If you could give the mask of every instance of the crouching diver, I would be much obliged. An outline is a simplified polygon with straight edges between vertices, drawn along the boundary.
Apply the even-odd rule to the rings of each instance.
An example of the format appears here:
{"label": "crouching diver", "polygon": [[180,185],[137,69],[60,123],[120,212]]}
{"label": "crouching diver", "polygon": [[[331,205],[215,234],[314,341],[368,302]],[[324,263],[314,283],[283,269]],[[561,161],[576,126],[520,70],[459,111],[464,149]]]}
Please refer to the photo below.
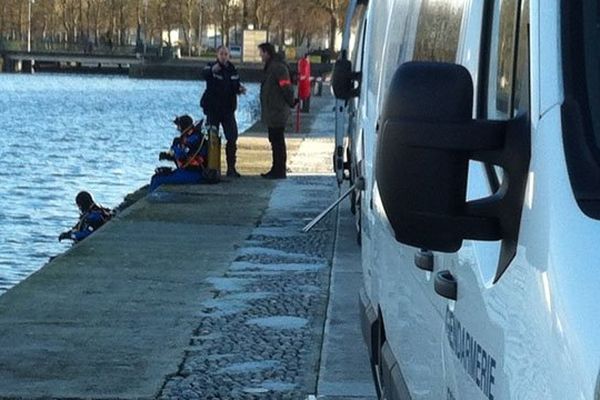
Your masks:
{"label": "crouching diver", "polygon": [[68,231],[61,233],[58,238],[59,242],[65,239],[73,240],[74,242],[78,242],[84,239],[93,233],[112,217],[111,210],[95,203],[91,194],[86,191],[82,191],[77,194],[75,201],[81,213],[79,220],[75,226]]}
{"label": "crouching diver", "polygon": [[159,160],[167,160],[174,161],[176,165],[176,169],[165,167],[157,168],[151,179],[150,188],[150,192],[155,191],[161,184],[194,184],[203,182],[206,179],[203,173],[207,154],[207,147],[204,136],[201,131],[201,122],[195,125],[192,119],[189,115],[178,116],[174,121],[181,135],[173,140],[170,150],[159,154]]}

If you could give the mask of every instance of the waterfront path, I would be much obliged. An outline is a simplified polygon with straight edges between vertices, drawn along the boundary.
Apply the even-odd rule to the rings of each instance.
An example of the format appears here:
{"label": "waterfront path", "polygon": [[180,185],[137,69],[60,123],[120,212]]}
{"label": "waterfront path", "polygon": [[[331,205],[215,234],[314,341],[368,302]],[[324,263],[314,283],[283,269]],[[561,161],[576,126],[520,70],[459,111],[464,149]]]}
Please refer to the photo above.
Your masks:
{"label": "waterfront path", "polygon": [[[175,186],[163,188],[128,207],[103,228],[0,297],[0,399],[308,399],[365,399],[374,396],[365,348],[360,337],[357,310],[357,289],[360,284],[360,251],[356,246],[347,204],[339,213],[335,212],[308,234],[301,233],[300,228],[329,204],[339,194],[331,170],[332,137],[331,99],[315,99],[311,115],[305,118],[305,133],[295,139],[289,165],[293,172],[287,180],[273,182],[249,175],[215,185]],[[256,157],[269,158],[268,152]]]}

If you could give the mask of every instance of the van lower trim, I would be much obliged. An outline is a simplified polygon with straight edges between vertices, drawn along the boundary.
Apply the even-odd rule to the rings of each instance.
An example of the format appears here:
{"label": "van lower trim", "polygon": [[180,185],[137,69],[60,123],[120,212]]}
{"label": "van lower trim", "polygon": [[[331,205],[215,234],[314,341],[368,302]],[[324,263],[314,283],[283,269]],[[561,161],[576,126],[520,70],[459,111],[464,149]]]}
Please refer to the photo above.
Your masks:
{"label": "van lower trim", "polygon": [[397,361],[392,352],[389,344],[385,339],[385,333],[379,331],[383,325],[381,320],[363,288],[359,293],[359,313],[363,338],[368,348],[370,361],[372,369],[374,382],[377,392],[379,398],[383,398],[387,400],[412,400],[411,396]]}
{"label": "van lower trim", "polygon": [[382,379],[381,377],[382,391],[386,400],[412,400],[410,393],[400,369],[399,365],[392,352],[389,344],[386,340],[381,349],[381,359],[382,357],[381,369]]}
{"label": "van lower trim", "polygon": [[377,321],[377,314],[368,297],[363,287],[359,293],[359,311],[362,335],[363,339],[367,346],[369,351],[370,359],[372,359],[374,354],[373,350],[376,343],[372,342],[377,339],[374,331]]}

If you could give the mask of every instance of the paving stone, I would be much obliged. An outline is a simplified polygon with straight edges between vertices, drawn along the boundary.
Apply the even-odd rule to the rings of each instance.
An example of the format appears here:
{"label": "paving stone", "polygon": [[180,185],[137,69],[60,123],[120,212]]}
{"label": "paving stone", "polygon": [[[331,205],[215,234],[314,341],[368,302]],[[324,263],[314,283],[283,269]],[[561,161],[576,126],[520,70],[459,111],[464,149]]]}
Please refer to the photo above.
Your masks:
{"label": "paving stone", "polygon": [[163,399],[281,399],[305,399],[307,395],[314,392],[317,375],[316,367],[322,340],[323,323],[327,304],[331,258],[333,252],[334,216],[327,216],[316,229],[307,234],[300,233],[300,229],[330,203],[336,195],[334,179],[329,176],[294,176],[283,182],[275,189],[269,209],[265,213],[261,222],[243,245],[239,247],[236,257],[225,276],[208,280],[216,292],[216,297],[201,304],[198,311],[198,325],[178,374],[168,379],[158,398]]}

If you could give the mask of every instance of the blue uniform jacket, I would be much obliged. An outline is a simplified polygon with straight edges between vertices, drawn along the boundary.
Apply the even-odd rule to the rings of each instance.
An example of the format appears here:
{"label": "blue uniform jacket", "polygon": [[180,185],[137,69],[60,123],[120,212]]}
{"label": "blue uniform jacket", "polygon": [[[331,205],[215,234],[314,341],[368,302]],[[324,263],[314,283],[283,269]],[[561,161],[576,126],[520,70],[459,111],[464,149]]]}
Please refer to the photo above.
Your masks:
{"label": "blue uniform jacket", "polygon": [[110,212],[108,209],[95,205],[81,215],[79,221],[71,230],[71,239],[78,242],[86,238],[111,218]]}

